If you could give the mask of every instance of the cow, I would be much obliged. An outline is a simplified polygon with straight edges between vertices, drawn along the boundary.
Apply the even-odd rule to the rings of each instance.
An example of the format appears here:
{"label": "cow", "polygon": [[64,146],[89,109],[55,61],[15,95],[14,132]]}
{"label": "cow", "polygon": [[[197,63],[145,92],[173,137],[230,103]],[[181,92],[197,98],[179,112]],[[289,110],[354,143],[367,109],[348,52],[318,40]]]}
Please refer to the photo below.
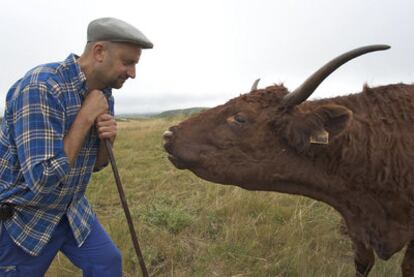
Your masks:
{"label": "cow", "polygon": [[402,276],[414,276],[414,85],[400,83],[374,87],[364,84],[362,92],[337,97],[307,100],[323,80],[343,64],[365,53],[389,49],[388,45],[369,45],[352,50],[333,59],[314,73],[300,86],[291,93],[281,83],[258,90],[256,81],[250,91],[235,98],[222,105],[209,109],[170,128],[163,135],[165,149],[171,162],[179,169],[188,169],[201,178],[215,183],[233,185],[249,190],[270,191],[306,196],[332,206],[342,217],[353,246],[356,276],[367,276],[375,263],[375,254],[381,259],[386,260],[406,246],[406,251],[401,267]]}

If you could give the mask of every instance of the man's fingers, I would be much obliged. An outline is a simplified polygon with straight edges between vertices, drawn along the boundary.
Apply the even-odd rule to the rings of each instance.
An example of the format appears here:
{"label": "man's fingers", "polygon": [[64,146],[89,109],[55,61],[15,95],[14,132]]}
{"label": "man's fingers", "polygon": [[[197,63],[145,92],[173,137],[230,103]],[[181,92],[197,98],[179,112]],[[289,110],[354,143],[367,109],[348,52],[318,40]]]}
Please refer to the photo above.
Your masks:
{"label": "man's fingers", "polygon": [[107,132],[115,132],[115,134],[117,130],[117,126],[114,124],[97,124],[96,126],[98,133]]}
{"label": "man's fingers", "polygon": [[95,123],[98,133],[98,135],[100,139],[109,139],[113,140],[115,138],[117,131],[117,124],[113,116],[109,114],[102,114],[97,118],[96,125]]}
{"label": "man's fingers", "polygon": [[112,126],[116,126],[116,122],[113,120],[114,121],[110,120],[105,120],[107,121],[100,121],[96,122],[96,126],[99,127]]}
{"label": "man's fingers", "polygon": [[108,132],[116,132],[116,126],[111,125],[109,126],[98,126],[98,131],[99,133]]}
{"label": "man's fingers", "polygon": [[99,138],[102,139],[114,139],[116,135],[116,133],[112,132],[101,132],[103,133],[99,133]]}
{"label": "man's fingers", "polygon": [[99,115],[96,120],[96,122],[106,121],[113,120],[115,121],[114,117],[112,115],[105,113],[100,115]]}

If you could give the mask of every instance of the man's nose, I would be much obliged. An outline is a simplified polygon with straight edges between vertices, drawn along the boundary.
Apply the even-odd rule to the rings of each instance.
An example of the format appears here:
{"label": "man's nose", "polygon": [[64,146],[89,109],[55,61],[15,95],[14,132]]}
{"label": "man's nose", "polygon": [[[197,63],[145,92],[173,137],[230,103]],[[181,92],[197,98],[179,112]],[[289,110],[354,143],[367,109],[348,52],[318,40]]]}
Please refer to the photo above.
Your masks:
{"label": "man's nose", "polygon": [[128,69],[127,73],[130,78],[134,79],[136,75],[136,71],[135,66],[129,68]]}

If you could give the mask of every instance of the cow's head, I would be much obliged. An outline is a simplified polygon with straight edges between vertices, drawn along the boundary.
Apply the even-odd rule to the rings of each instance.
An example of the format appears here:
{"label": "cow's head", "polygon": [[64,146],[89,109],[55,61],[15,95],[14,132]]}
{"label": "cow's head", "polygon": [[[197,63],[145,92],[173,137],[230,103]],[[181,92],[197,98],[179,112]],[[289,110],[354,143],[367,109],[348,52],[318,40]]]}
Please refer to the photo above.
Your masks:
{"label": "cow's head", "polygon": [[316,166],[311,153],[330,144],[344,132],[352,119],[352,112],[345,107],[327,103],[316,106],[303,103],[326,77],[340,66],[350,60],[368,52],[389,49],[387,45],[373,45],[356,49],[337,57],[310,76],[299,88],[291,92],[281,85],[272,86],[265,89],[257,89],[257,81],[253,86],[251,92],[231,100],[225,104],[208,110],[194,117],[190,118],[171,128],[164,133],[165,142],[164,146],[169,155],[169,159],[177,168],[190,170],[203,179],[219,183],[236,185],[251,189],[270,189],[270,185],[276,182],[294,183],[312,182],[311,177],[319,178]]}

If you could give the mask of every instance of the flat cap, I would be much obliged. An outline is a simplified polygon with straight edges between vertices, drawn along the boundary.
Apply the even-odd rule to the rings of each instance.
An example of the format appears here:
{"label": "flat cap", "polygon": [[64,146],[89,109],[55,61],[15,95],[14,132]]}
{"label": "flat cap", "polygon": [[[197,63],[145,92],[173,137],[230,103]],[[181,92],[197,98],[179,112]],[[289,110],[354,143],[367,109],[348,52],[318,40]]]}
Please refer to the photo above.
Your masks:
{"label": "flat cap", "polygon": [[143,33],[133,26],[121,20],[114,18],[108,17],[103,18],[99,18],[94,20],[89,23],[87,31],[87,42],[101,41],[124,42],[131,43],[139,46],[144,49],[153,48],[153,44]]}

